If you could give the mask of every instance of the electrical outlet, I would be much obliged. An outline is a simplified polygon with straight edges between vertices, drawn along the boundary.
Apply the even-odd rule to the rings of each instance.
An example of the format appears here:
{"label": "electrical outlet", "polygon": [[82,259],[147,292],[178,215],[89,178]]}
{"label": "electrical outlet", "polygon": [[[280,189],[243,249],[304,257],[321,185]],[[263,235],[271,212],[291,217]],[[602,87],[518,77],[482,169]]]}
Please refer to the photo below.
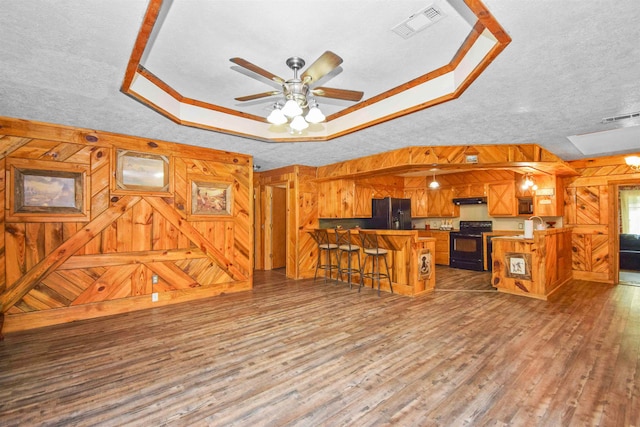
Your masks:
{"label": "electrical outlet", "polygon": [[518,229],[523,229],[523,223],[521,222],[522,223],[518,223]]}
{"label": "electrical outlet", "polygon": [[155,292],[153,293],[152,294],[152,302],[158,302],[159,299],[158,294],[159,293]]}
{"label": "electrical outlet", "polygon": [[158,284],[158,276],[157,274],[153,274],[152,277],[152,284]]}

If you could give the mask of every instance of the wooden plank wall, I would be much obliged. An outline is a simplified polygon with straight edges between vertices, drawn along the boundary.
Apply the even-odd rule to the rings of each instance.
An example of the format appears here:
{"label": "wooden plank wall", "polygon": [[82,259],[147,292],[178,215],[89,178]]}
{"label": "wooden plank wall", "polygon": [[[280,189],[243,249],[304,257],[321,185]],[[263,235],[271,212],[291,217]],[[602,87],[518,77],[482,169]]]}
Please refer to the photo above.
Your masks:
{"label": "wooden plank wall", "polygon": [[570,165],[580,172],[580,177],[564,178],[565,196],[565,214],[563,219],[564,225],[573,226],[572,239],[572,262],[574,278],[609,283],[618,283],[618,233],[617,228],[618,204],[616,199],[617,185],[631,185],[640,183],[640,175],[625,164],[624,156],[610,156],[569,162]]}
{"label": "wooden plank wall", "polygon": [[[0,300],[5,318],[5,331],[12,331],[118,313],[216,295],[225,292],[246,290],[252,288],[253,246],[253,170],[250,156],[134,137],[0,117],[0,166],[4,172],[0,181],[0,199],[3,203],[0,243]],[[80,219],[60,214],[17,215],[13,212],[14,194],[9,190],[13,172],[12,164],[24,164],[52,171],[73,167],[86,169],[87,217]],[[149,191],[121,191],[115,185],[115,153],[118,148],[167,156],[170,160],[170,191],[157,194]],[[188,211],[191,182],[195,180],[231,184],[232,215],[191,217]],[[158,293],[158,302],[152,302],[152,293]],[[158,278],[157,283],[151,283],[154,275]]]}

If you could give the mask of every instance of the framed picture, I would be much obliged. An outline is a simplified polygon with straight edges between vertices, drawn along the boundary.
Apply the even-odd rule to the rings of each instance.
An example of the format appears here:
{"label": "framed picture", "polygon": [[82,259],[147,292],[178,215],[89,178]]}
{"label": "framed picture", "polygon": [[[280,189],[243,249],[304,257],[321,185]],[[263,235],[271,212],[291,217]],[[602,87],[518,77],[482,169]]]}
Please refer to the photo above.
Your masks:
{"label": "framed picture", "polygon": [[27,162],[23,159],[12,159],[8,163],[10,174],[9,190],[12,195],[9,204],[8,220],[51,221],[53,217],[61,221],[82,221],[88,219],[86,178],[88,168],[83,165],[70,164],[42,161],[35,161]]}
{"label": "framed picture", "polygon": [[417,258],[418,257],[417,261],[418,269],[418,276],[420,280],[427,279],[431,279],[433,265],[432,264],[432,255],[430,249],[423,249],[418,252]]}
{"label": "framed picture", "polygon": [[531,280],[531,253],[506,253],[505,256],[506,272],[506,276],[510,278],[517,278],[527,280]]}
{"label": "framed picture", "polygon": [[204,219],[210,219],[210,216],[230,216],[232,213],[232,185],[228,182],[217,182],[201,180],[192,180],[189,187],[190,193],[188,199],[188,214],[191,218],[200,216]]}
{"label": "framed picture", "polygon": [[170,160],[168,156],[118,149],[116,152],[116,191],[145,192],[153,192],[168,193],[171,191],[170,184]]}

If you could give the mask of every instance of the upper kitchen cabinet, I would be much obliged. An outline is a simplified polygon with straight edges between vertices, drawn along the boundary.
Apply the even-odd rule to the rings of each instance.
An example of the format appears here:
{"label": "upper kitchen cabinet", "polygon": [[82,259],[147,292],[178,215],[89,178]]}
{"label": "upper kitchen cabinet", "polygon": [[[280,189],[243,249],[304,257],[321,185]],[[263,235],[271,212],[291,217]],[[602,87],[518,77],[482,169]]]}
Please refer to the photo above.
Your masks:
{"label": "upper kitchen cabinet", "polygon": [[486,184],[482,183],[476,183],[470,184],[454,185],[455,198],[460,198],[485,197],[487,194]]}
{"label": "upper kitchen cabinet", "polygon": [[353,217],[354,209],[354,184],[352,180],[341,179],[337,180],[323,182],[318,185],[318,216],[321,218],[346,218]]}
{"label": "upper kitchen cabinet", "polygon": [[404,194],[404,198],[409,198],[411,201],[411,214],[413,218],[421,218],[428,217],[428,198],[427,194],[429,190],[423,188],[421,189],[405,189]]}
{"label": "upper kitchen cabinet", "polygon": [[548,176],[535,176],[535,182],[538,187],[533,197],[534,209],[534,215],[541,216],[562,216],[564,213],[564,202],[563,198],[561,178],[554,176],[546,175]]}
{"label": "upper kitchen cabinet", "polygon": [[488,212],[490,216],[517,216],[516,186],[514,181],[504,181],[504,182],[488,184],[487,189],[487,194]]}
{"label": "upper kitchen cabinet", "polygon": [[318,186],[318,218],[368,218],[372,217],[371,204],[371,199],[388,197],[397,198],[403,196],[401,179],[392,177],[384,179],[380,178],[361,180],[342,179],[320,182]]}
{"label": "upper kitchen cabinet", "polygon": [[434,190],[427,190],[427,217],[441,217],[445,218],[460,217],[460,207],[454,204],[452,200],[456,197],[454,188],[442,188]]}

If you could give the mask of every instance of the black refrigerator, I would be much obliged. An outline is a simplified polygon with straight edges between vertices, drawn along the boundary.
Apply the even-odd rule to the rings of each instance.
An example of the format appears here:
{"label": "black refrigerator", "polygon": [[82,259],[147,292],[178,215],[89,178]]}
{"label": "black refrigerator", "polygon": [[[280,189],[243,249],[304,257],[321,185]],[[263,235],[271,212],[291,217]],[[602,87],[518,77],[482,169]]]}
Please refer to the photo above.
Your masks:
{"label": "black refrigerator", "polygon": [[411,206],[410,199],[403,199],[387,197],[383,199],[372,199],[372,216],[375,228],[384,229],[391,229],[408,230],[412,229],[411,216]]}

